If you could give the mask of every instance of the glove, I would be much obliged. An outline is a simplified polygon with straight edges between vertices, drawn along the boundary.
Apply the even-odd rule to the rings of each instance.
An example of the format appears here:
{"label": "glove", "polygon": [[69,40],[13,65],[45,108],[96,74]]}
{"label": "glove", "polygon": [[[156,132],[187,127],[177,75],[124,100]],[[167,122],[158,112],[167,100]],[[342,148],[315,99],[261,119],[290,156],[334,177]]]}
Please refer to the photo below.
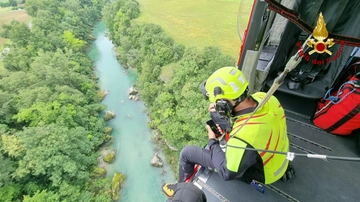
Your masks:
{"label": "glove", "polygon": [[218,112],[210,112],[210,116],[211,118],[215,123],[220,125],[220,128],[226,132],[230,132],[232,128],[232,126],[229,120],[221,118],[221,117]]}
{"label": "glove", "polygon": [[295,170],[291,163],[289,162],[287,169],[285,173],[282,177],[281,180],[286,182],[291,180],[295,178]]}

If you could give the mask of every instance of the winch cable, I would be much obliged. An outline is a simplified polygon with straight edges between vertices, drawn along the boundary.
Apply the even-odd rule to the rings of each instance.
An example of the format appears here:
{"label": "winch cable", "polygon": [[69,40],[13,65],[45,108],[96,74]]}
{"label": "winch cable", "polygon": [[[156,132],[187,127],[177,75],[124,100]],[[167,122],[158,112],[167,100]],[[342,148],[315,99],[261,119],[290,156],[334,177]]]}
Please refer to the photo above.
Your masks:
{"label": "winch cable", "polygon": [[328,160],[333,160],[352,161],[356,161],[360,162],[360,158],[352,157],[333,156],[318,154],[305,154],[290,152],[283,152],[272,150],[266,150],[251,148],[242,147],[238,146],[235,146],[227,144],[227,147],[230,147],[235,148],[248,150],[262,152],[268,152],[277,154],[286,155],[288,160],[292,161],[295,157],[304,157],[317,159]]}
{"label": "winch cable", "polygon": [[312,35],[310,35],[304,42],[301,47],[294,56],[291,57],[287,63],[282,73],[276,77],[272,85],[264,97],[260,102],[255,109],[250,115],[238,129],[230,136],[229,140],[243,128],[243,127],[251,118],[257,111],[259,109],[264,105],[279,87],[284,81],[287,74],[293,70],[300,63],[302,59],[300,55],[301,55],[301,53],[305,52],[308,47],[307,45],[306,47],[307,41],[311,39]]}

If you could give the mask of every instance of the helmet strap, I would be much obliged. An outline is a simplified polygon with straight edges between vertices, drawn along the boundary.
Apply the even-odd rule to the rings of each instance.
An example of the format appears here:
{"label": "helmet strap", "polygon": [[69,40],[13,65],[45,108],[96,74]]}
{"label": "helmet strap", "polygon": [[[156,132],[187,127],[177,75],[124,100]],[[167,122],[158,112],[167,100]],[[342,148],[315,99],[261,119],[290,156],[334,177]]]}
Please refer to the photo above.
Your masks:
{"label": "helmet strap", "polygon": [[240,95],[240,97],[233,101],[236,101],[235,105],[233,106],[233,110],[242,102],[248,97],[248,89],[249,91],[248,87],[247,87],[242,95]]}

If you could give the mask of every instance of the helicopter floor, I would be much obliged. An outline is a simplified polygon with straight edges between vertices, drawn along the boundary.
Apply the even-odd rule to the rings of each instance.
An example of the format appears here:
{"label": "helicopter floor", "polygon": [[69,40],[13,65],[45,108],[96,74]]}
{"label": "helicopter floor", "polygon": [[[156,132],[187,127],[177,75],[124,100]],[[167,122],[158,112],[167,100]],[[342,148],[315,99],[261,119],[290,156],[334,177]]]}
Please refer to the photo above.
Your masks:
{"label": "helicopter floor", "polygon": [[[358,201],[359,193],[358,185],[360,184],[360,174],[358,170],[360,162],[356,161],[328,160],[312,159],[305,157],[296,157],[292,162],[296,172],[296,178],[289,182],[279,181],[270,185],[264,185],[264,193],[261,193],[252,186],[243,182],[235,180],[229,181],[224,181],[215,173],[202,168],[195,176],[193,183],[201,187],[207,196],[209,202],[226,201],[274,201],[278,202],[285,201],[325,201],[329,202],[348,201]],[[354,142],[354,136],[335,136],[320,130],[313,126],[311,122],[291,112],[286,111],[288,127],[288,134],[290,142],[290,152],[301,153],[321,154],[330,156],[351,157],[359,158]]]}

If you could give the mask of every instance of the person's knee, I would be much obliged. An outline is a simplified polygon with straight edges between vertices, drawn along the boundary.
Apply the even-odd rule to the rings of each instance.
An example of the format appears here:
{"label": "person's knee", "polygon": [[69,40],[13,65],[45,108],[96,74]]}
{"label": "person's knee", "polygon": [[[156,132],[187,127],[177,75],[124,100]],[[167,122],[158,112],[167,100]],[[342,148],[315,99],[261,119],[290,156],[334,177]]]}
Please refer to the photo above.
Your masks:
{"label": "person's knee", "polygon": [[192,150],[192,146],[186,146],[181,150],[180,157],[180,162],[186,162],[188,158],[188,156],[192,154],[193,153]]}

